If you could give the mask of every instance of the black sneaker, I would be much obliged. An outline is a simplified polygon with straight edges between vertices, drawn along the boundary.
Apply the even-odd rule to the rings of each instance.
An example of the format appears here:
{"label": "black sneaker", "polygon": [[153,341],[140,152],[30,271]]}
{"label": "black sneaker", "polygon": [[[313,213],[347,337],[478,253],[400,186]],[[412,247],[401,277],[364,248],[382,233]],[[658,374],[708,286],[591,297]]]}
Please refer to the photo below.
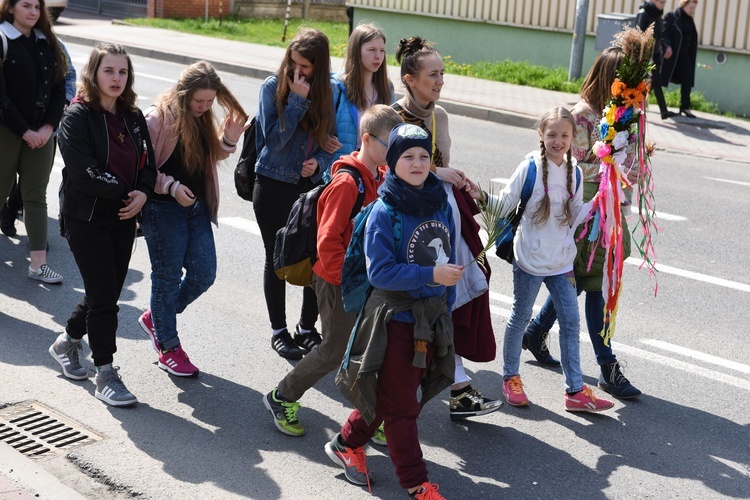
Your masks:
{"label": "black sneaker", "polygon": [[272,347],[281,357],[292,360],[298,360],[302,358],[305,352],[296,345],[288,331],[285,328],[282,332],[276,335],[272,335]]}
{"label": "black sneaker", "polygon": [[541,365],[553,367],[557,367],[561,366],[560,361],[553,357],[549,352],[548,341],[549,331],[542,330],[534,321],[530,321],[523,336],[522,347],[525,350],[529,350],[535,358]]}
{"label": "black sneaker", "polygon": [[270,411],[274,418],[274,422],[278,430],[285,434],[296,437],[304,436],[305,432],[304,428],[297,419],[297,413],[301,406],[299,402],[286,400],[278,396],[276,388],[264,397],[263,401],[266,408]]}
{"label": "black sneaker", "polygon": [[295,332],[294,339],[295,343],[301,348],[309,352],[314,347],[321,344],[322,340],[320,335],[315,328],[306,333],[302,333],[298,324]]}
{"label": "black sneaker", "polygon": [[450,419],[460,419],[487,414],[498,410],[503,402],[499,400],[493,400],[483,397],[481,393],[473,386],[469,385],[463,389],[459,395],[450,397]]}
{"label": "black sneaker", "polygon": [[604,391],[619,399],[627,399],[636,397],[640,395],[641,391],[632,385],[626,377],[622,374],[620,362],[616,361],[601,365],[601,373],[598,382],[598,387]]}

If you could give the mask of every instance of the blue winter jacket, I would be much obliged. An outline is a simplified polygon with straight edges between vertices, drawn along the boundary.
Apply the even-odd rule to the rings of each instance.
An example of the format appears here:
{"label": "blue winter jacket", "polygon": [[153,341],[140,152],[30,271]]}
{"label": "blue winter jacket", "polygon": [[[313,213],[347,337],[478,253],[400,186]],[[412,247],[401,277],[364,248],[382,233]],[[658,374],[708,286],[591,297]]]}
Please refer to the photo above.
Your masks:
{"label": "blue winter jacket", "polygon": [[[345,85],[341,80],[342,74],[332,74],[331,80],[334,92],[333,97],[336,111],[337,137],[342,146],[339,150],[334,153],[333,158],[337,159],[341,156],[350,154],[357,149],[357,143],[360,136],[359,127],[359,118],[358,111],[355,105],[350,102],[347,95]],[[395,95],[392,84],[388,83],[391,91],[391,105],[395,100]],[[327,183],[330,178],[330,168],[324,172],[324,179]]]}
{"label": "blue winter jacket", "polygon": [[308,141],[313,140],[312,153],[308,156],[317,160],[319,169],[310,179],[315,183],[319,182],[325,172],[329,169],[335,155],[327,153],[305,132],[298,126],[310,106],[311,101],[291,92],[284,110],[284,120],[283,127],[276,106],[277,76],[273,75],[265,80],[260,89],[257,123],[259,133],[256,133],[256,143],[259,153],[255,168],[256,173],[279,181],[295,184],[301,179],[302,164],[307,158]]}

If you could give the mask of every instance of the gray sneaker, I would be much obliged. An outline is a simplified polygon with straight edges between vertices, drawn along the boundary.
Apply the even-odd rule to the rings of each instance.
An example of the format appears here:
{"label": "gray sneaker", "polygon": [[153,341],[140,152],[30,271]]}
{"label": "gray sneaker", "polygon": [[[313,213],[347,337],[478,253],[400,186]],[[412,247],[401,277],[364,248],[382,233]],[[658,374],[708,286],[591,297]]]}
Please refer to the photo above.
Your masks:
{"label": "gray sneaker", "polygon": [[88,378],[88,371],[80,365],[79,354],[83,350],[81,341],[74,342],[67,340],[67,334],[62,333],[55,341],[48,350],[50,354],[61,366],[64,376],[70,379],[77,380],[84,380]]}
{"label": "gray sneaker", "polygon": [[42,264],[38,270],[33,269],[29,265],[28,272],[28,276],[33,279],[41,281],[45,283],[52,284],[62,283],[63,277],[58,273],[50,269],[47,264]]}
{"label": "gray sneaker", "polygon": [[113,367],[110,369],[98,372],[95,379],[96,383],[95,397],[113,406],[125,406],[132,405],[138,402],[136,397],[127,390],[118,373],[119,367]]}
{"label": "gray sneaker", "polygon": [[325,449],[326,453],[333,462],[343,468],[346,480],[353,484],[361,486],[367,486],[371,489],[371,483],[373,480],[367,468],[364,447],[354,449],[346,447],[339,442],[340,433],[337,433],[330,442],[325,445]]}

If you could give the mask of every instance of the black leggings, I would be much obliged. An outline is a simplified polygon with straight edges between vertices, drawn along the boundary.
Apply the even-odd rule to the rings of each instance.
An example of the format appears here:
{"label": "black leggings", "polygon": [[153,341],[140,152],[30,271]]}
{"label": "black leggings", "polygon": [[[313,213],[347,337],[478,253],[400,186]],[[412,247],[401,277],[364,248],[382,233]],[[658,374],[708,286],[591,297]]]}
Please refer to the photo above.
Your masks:
{"label": "black leggings", "polygon": [[[276,233],[279,229],[285,226],[292,206],[302,193],[306,192],[316,186],[307,178],[303,178],[296,184],[282,182],[258,174],[253,194],[253,208],[256,220],[260,229],[265,249],[265,261],[263,281],[263,287],[272,329],[277,330],[287,327],[286,314],[286,282],[278,278],[274,271],[273,257]],[[318,311],[316,295],[312,287],[306,286],[303,290],[303,299],[299,325],[305,329],[312,329],[317,321]]]}

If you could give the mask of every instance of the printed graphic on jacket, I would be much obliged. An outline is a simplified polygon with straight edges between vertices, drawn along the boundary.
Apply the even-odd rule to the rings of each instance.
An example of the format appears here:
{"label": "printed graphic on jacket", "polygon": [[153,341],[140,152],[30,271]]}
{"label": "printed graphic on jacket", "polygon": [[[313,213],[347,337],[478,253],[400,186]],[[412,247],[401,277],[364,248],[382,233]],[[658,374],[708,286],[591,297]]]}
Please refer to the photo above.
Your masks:
{"label": "printed graphic on jacket", "polygon": [[450,234],[449,229],[446,225],[439,221],[432,220],[421,223],[417,226],[408,240],[408,245],[406,250],[407,256],[407,263],[422,266],[436,266],[448,263],[451,252]]}

